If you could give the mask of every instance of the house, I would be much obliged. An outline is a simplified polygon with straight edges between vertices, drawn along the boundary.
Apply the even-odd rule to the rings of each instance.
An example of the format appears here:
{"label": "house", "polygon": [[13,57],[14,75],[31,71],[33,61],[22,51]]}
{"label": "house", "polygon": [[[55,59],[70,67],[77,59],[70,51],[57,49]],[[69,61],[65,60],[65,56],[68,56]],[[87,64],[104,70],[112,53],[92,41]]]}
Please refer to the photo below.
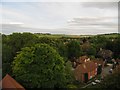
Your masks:
{"label": "house", "polygon": [[77,81],[86,82],[90,79],[94,77],[95,77],[95,76],[97,73],[97,65],[92,61],[88,61],[86,62],[81,64],[76,67],[74,71],[75,78]]}
{"label": "house", "polygon": [[8,89],[15,90],[13,89],[18,90],[25,90],[23,86],[21,85],[9,75],[7,74],[0,82],[0,87],[2,87],[2,89],[8,90],[6,89],[10,90]]}
{"label": "house", "polygon": [[104,68],[104,61],[101,59],[89,60],[91,59],[87,56],[82,56],[80,57],[76,60],[76,61],[74,65],[75,65],[74,73],[75,75],[76,80],[84,82],[86,82],[90,79],[94,77],[96,77],[94,76],[102,73],[102,68]]}
{"label": "house", "polygon": [[97,59],[93,60],[90,61],[92,61],[98,66],[102,66],[100,67],[104,68],[105,61],[104,61],[101,59]]}
{"label": "house", "polygon": [[95,60],[91,60],[98,65],[103,65],[104,61],[101,59],[97,59]]}
{"label": "house", "polygon": [[81,64],[86,62],[90,60],[91,59],[86,56],[82,56],[80,57],[75,61],[80,64]]}
{"label": "house", "polygon": [[89,60],[91,59],[86,56],[82,56],[80,57],[73,62],[72,61],[72,65],[75,69],[79,64],[82,64],[88,61],[91,61]]}
{"label": "house", "polygon": [[102,60],[92,60],[97,66],[97,75],[102,73],[102,69],[104,68],[104,61]]}

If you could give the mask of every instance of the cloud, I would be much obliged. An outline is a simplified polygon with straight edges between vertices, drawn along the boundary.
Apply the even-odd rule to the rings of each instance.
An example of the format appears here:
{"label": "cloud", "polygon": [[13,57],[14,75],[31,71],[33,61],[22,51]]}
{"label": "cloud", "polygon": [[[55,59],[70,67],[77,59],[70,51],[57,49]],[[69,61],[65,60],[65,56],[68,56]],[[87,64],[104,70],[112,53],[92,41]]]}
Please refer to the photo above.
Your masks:
{"label": "cloud", "polygon": [[119,18],[115,17],[104,17],[100,16],[102,17],[85,17],[73,18],[73,19],[68,21],[68,26],[65,28],[68,29],[71,33],[78,34],[76,33],[87,34],[98,34],[109,33],[118,32],[118,24],[117,19]]}
{"label": "cloud", "polygon": [[24,27],[23,25],[19,24],[0,24],[2,27],[2,28],[0,28],[1,29],[2,29],[2,33],[6,34],[10,34],[14,32],[25,32],[38,33],[57,33],[56,30],[57,30],[58,32],[59,28],[58,30],[56,29],[46,29],[42,28],[44,29],[40,28],[42,29],[36,28]]}
{"label": "cloud", "polygon": [[[48,32],[53,33],[72,34],[93,34],[107,32],[117,32],[117,20],[118,10],[114,7],[111,7],[112,4],[114,5],[114,3],[100,3],[101,4],[95,3],[91,3],[85,2],[87,3],[65,2],[59,2],[61,3],[55,2],[45,2],[21,3],[16,3],[12,2],[14,3],[5,3],[3,8],[1,9],[0,14],[2,13],[3,17],[2,18],[2,24],[6,24],[7,25],[3,25],[3,33],[7,33],[8,34],[14,32],[21,32],[25,31],[34,32]],[[18,25],[21,23],[22,23],[22,25]]]}
{"label": "cloud", "polygon": [[118,2],[86,2],[82,4],[83,6],[89,8],[93,8],[104,9],[108,8],[109,9],[117,9],[118,5]]}
{"label": "cloud", "polygon": [[73,35],[87,35],[85,34],[89,35],[87,34],[91,35],[90,34],[94,35],[99,34],[112,33],[116,33],[117,31],[117,29],[113,28],[104,28],[90,27],[92,28],[88,27],[74,28],[70,27],[72,28],[65,27],[67,28],[63,28],[49,29],[44,29],[40,28],[42,29],[35,28],[23,27],[22,25],[18,24],[2,24],[2,33],[9,34],[11,34],[13,32],[24,32],[39,33],[45,33],[60,34],[65,34],[70,35],[68,34]]}
{"label": "cloud", "polygon": [[14,9],[9,8],[11,9],[2,7],[0,10],[0,14],[2,15],[2,22],[0,22],[1,23],[6,23],[17,22],[21,22],[21,23],[25,21],[29,21],[33,19],[32,18],[26,15],[22,12],[18,10]]}
{"label": "cloud", "polygon": [[118,2],[120,0],[0,0],[3,2]]}
{"label": "cloud", "polygon": [[108,27],[116,25],[117,27],[117,19],[119,18],[115,17],[82,17],[80,18],[73,18],[73,20],[69,21],[68,20],[68,25],[71,26],[96,26],[94,25],[99,26],[110,26]]}

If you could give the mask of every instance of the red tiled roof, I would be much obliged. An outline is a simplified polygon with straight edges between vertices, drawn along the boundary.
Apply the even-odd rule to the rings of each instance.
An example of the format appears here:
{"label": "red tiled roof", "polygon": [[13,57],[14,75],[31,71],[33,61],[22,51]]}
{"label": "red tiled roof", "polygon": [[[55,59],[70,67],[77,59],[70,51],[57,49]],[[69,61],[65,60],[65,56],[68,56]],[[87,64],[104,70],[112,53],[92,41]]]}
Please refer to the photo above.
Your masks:
{"label": "red tiled roof", "polygon": [[101,60],[92,60],[93,62],[99,64],[103,65],[103,62],[105,61]]}
{"label": "red tiled roof", "polygon": [[[2,85],[2,87],[4,89],[12,88],[16,90],[20,89],[19,90],[25,90],[24,87],[20,85],[17,81],[12,78],[11,76],[7,74],[6,76],[0,81],[0,85]],[[2,84],[1,83],[2,83]],[[1,86],[0,87],[1,87]]]}
{"label": "red tiled roof", "polygon": [[88,60],[88,57],[86,56],[83,56],[79,57],[80,58],[76,61],[79,63],[84,63],[87,58]]}
{"label": "red tiled roof", "polygon": [[81,64],[76,67],[75,72],[83,73],[87,73],[92,71],[96,69],[97,67],[98,66],[94,63],[95,62],[89,61],[88,62]]}

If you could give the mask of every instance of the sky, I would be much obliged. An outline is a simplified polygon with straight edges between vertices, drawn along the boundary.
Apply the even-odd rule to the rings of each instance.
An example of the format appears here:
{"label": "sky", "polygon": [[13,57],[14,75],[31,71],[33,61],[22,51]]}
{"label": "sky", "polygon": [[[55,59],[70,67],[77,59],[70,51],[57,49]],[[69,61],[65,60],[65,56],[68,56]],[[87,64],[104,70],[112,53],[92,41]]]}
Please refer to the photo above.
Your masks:
{"label": "sky", "polygon": [[116,2],[36,2],[14,2],[10,2],[3,0],[2,0],[0,9],[0,16],[1,14],[0,21],[0,25],[2,25],[2,33],[6,34],[10,34],[14,32],[23,32],[40,33],[44,33],[61,34],[80,35],[84,35],[93,34],[91,35],[98,34],[113,33],[117,33],[118,31],[118,3]]}

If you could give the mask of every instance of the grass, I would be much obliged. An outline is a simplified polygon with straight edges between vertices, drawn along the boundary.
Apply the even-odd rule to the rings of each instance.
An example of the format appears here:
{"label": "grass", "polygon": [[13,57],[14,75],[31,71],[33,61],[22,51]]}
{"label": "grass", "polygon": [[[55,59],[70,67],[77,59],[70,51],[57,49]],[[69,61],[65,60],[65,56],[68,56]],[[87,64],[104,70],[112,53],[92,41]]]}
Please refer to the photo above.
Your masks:
{"label": "grass", "polygon": [[[63,38],[61,37],[66,38],[74,38],[78,39],[79,38],[90,37],[97,36],[97,35],[72,35],[58,34],[35,34],[39,37],[43,37],[54,38]],[[113,33],[109,34],[98,34],[99,37],[100,36],[105,36],[107,38],[114,38],[118,37],[118,34],[116,33]],[[120,34],[119,33],[119,35],[120,35]]]}
{"label": "grass", "polygon": [[48,34],[50,35],[46,34],[35,34],[39,37],[43,37],[54,38],[58,38],[56,39],[61,38],[72,38],[77,39],[85,37],[91,37],[95,35],[71,35],[59,34]]}

